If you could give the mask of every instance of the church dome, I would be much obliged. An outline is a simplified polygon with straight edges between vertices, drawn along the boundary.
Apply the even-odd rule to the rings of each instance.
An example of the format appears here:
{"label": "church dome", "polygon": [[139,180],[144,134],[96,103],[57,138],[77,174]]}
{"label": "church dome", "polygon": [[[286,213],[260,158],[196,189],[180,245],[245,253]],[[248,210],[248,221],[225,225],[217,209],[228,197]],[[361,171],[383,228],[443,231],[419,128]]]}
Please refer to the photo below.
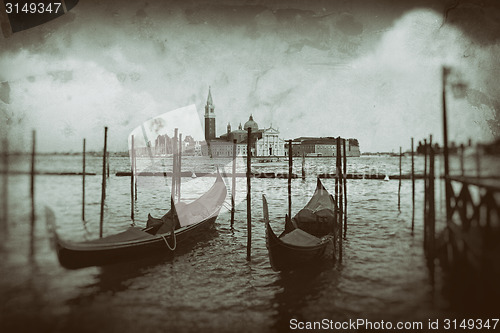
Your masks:
{"label": "church dome", "polygon": [[244,125],[244,130],[246,130],[250,127],[252,130],[252,132],[256,132],[259,128],[258,124],[253,120],[253,116],[251,114],[249,118],[249,119]]}

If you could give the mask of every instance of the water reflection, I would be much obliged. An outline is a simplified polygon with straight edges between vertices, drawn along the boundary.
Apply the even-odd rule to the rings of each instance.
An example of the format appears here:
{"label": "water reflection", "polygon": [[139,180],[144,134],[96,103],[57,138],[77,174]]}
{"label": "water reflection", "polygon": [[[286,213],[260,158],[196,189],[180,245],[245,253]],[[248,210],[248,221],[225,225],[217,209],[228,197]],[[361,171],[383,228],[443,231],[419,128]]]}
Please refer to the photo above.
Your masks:
{"label": "water reflection", "polygon": [[[305,312],[319,297],[322,291],[326,288],[336,288],[339,274],[338,267],[332,257],[327,256],[317,265],[310,265],[293,271],[283,272],[278,272],[279,276],[277,280],[273,285],[279,288],[272,300],[273,307],[277,310],[274,316],[274,323],[271,328],[277,332],[290,331],[290,320],[295,319],[299,321],[312,320]],[[326,250],[331,252],[331,247]]]}
{"label": "water reflection", "polygon": [[213,226],[204,232],[194,235],[181,243],[174,253],[166,248],[165,251],[161,251],[152,254],[146,257],[135,259],[135,260],[108,265],[98,268],[98,273],[94,276],[94,280],[89,284],[81,287],[81,292],[77,297],[67,300],[67,305],[72,305],[76,306],[85,302],[91,301],[99,295],[109,293],[113,294],[127,290],[133,282],[134,279],[144,276],[147,272],[161,266],[174,265],[175,259],[184,256],[192,251],[195,246],[199,247],[203,247],[214,238],[218,237],[218,233]]}

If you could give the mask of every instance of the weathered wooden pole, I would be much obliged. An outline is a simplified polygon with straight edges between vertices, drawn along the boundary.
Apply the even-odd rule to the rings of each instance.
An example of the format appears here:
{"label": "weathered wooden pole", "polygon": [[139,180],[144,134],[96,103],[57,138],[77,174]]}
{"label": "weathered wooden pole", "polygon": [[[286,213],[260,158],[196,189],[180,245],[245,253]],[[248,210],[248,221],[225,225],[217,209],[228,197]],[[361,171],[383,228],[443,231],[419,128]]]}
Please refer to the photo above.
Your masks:
{"label": "weathered wooden pole", "polygon": [[460,146],[460,160],[461,176],[463,177],[465,174],[464,155],[464,152],[465,148],[463,143],[461,143]]}
{"label": "weathered wooden pole", "polygon": [[429,224],[428,233],[429,231],[428,240],[428,254],[430,259],[434,260],[434,252],[435,248],[434,244],[435,240],[435,196],[434,179],[435,181],[434,161],[435,157],[434,152],[432,145],[432,134],[429,141],[429,202]]}
{"label": "weathered wooden pole", "polygon": [[172,144],[173,144],[173,153],[172,178],[172,184],[171,195],[174,203],[175,202],[177,185],[177,151],[178,145],[177,147],[178,128],[174,128],[174,136]]}
{"label": "weathered wooden pole", "polygon": [[428,231],[428,181],[427,164],[428,148],[427,139],[424,139],[424,214],[423,218],[424,226],[424,250],[427,251],[428,243],[427,237]]}
{"label": "weathered wooden pole", "polygon": [[338,234],[339,236],[339,258],[342,262],[343,248],[342,250],[343,236],[343,218],[342,209],[341,194],[342,190],[341,175],[341,167],[340,169],[341,158],[340,137],[337,137],[336,142],[336,162],[335,185],[335,191],[336,215],[336,219],[340,219],[339,220],[340,229]]}
{"label": "weathered wooden pole", "polygon": [[251,237],[252,239],[251,232],[252,227],[251,224],[251,138],[252,130],[250,125],[247,130],[247,170],[246,174],[247,182],[247,261],[251,261]]}
{"label": "weathered wooden pole", "polygon": [[181,199],[181,177],[182,173],[181,169],[182,161],[182,135],[183,134],[179,133],[178,156],[178,161],[177,166],[178,170],[177,175],[177,199],[179,203]]}
{"label": "weathered wooden pole", "polygon": [[345,239],[346,235],[345,230],[346,229],[345,225],[345,221],[343,209],[343,181],[342,160],[342,151],[341,147],[342,143],[342,138],[341,140],[340,135],[337,140],[337,145],[339,154],[338,155],[338,163],[337,165],[339,177],[339,205],[341,221],[341,225],[343,226],[344,232],[343,236]]}
{"label": "weathered wooden pole", "polygon": [[399,175],[398,194],[398,210],[400,210],[401,187],[402,183],[402,148],[400,145],[399,154]]}
{"label": "weathered wooden pole", "polygon": [[346,235],[347,229],[347,181],[346,183],[347,175],[347,164],[346,143],[346,139],[343,139],[343,186],[344,206],[344,236]]}
{"label": "weathered wooden pole", "polygon": [[443,143],[444,165],[445,193],[446,211],[446,219],[447,223],[451,223],[451,184],[449,178],[449,162],[448,139],[447,118],[446,95],[446,91],[447,77],[450,72],[450,68],[443,66],[442,71],[442,101],[443,115]]}
{"label": "weathered wooden pole", "polygon": [[288,140],[288,155],[289,159],[288,178],[288,215],[291,220],[292,215],[291,214],[292,201],[291,188],[291,184],[293,168],[293,157],[292,144],[292,140]]}
{"label": "weathered wooden pole", "polygon": [[108,150],[107,155],[107,178],[109,178],[110,172],[110,154]]}
{"label": "weathered wooden pole", "polygon": [[231,227],[232,229],[234,223],[235,207],[235,194],[236,182],[236,178],[235,173],[236,175],[236,163],[237,159],[236,148],[236,144],[237,140],[233,138],[233,151],[232,172],[232,176],[231,197]]}
{"label": "weathered wooden pole", "polygon": [[137,154],[135,148],[133,150],[133,165],[134,171],[133,169],[134,181],[134,195],[136,202],[137,200],[137,185],[138,181],[137,176]]}
{"label": "weathered wooden pole", "polygon": [[104,141],[103,160],[102,181],[101,203],[100,210],[100,222],[99,235],[101,239],[103,235],[103,227],[104,207],[104,203],[106,195],[106,167],[107,145],[107,135],[108,127],[105,127]]}
{"label": "weathered wooden pole", "polygon": [[134,185],[135,159],[135,148],[134,135],[132,135],[131,140],[131,186],[130,190],[131,196],[131,220],[134,221]]}
{"label": "weathered wooden pole", "polygon": [[2,198],[3,196],[2,205],[2,230],[4,235],[8,235],[8,200],[9,196],[8,191],[8,182],[9,176],[8,178],[9,168],[9,153],[8,140],[9,139],[5,138],[2,140],[3,144],[3,160],[2,158],[3,166],[3,175]]}
{"label": "weathered wooden pole", "polygon": [[302,179],[305,179],[305,152],[302,152]]}
{"label": "weathered wooden pole", "polygon": [[82,221],[85,221],[85,187],[86,167],[86,140],[84,137],[83,142],[82,162],[83,166],[82,175]]}
{"label": "weathered wooden pole", "polygon": [[35,163],[36,153],[35,155],[36,147],[36,132],[34,129],[32,132],[32,146],[31,167],[30,186],[31,208],[31,218],[30,241],[30,256],[34,256],[34,251],[35,225],[35,217],[36,219],[35,210],[35,197],[34,193],[35,179]]}
{"label": "weathered wooden pole", "polygon": [[411,138],[411,170],[412,190],[412,225],[411,229],[413,235],[414,230],[415,214],[415,185],[414,166],[414,138]]}

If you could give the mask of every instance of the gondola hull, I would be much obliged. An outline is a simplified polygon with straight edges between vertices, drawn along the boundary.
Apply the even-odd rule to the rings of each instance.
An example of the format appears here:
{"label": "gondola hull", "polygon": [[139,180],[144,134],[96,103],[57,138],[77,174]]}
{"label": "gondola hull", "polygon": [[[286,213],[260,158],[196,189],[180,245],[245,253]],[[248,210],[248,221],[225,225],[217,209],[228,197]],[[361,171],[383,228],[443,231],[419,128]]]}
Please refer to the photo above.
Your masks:
{"label": "gondola hull", "polygon": [[276,271],[292,270],[296,268],[303,267],[314,263],[323,258],[326,249],[331,242],[330,239],[325,239],[319,244],[312,246],[297,246],[290,244],[288,244],[279,239],[275,234],[268,223],[266,225],[266,245],[268,250],[271,267]]}
{"label": "gondola hull", "polygon": [[168,253],[172,253],[178,248],[187,244],[188,240],[203,234],[214,225],[227,194],[227,189],[219,172],[216,181],[208,191],[195,201],[187,204],[175,204],[171,201],[171,210],[160,219],[148,217],[147,228],[131,227],[120,233],[102,238],[81,242],[72,242],[61,239],[56,231],[54,212],[46,208],[46,220],[53,239],[53,243],[60,263],[64,268],[75,269],[91,266],[103,266],[120,262],[128,261],[147,256],[158,255]]}
{"label": "gondola hull", "polygon": [[[167,245],[173,246],[174,241],[170,235],[158,236],[141,240],[132,241],[106,245],[88,243],[84,242],[80,243],[64,241],[55,234],[53,242],[55,246],[59,262],[64,267],[68,269],[76,269],[93,266],[103,266],[123,262],[139,259],[145,256],[163,255],[174,252]],[[192,239],[201,236],[213,227],[217,216],[213,216],[199,223],[176,230],[175,229],[176,249],[182,247]],[[53,218],[53,214],[51,211],[47,213],[47,218]],[[136,227],[133,227],[124,232],[127,232]]]}

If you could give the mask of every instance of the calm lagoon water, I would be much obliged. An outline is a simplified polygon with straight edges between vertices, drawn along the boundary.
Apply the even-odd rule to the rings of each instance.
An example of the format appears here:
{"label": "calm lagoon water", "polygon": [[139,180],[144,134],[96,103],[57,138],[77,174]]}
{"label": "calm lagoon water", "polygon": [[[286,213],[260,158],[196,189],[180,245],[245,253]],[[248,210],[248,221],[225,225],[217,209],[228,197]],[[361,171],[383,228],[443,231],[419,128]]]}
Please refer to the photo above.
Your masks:
{"label": "calm lagoon water", "polygon": [[[81,221],[82,176],[57,176],[41,175],[36,177],[36,223],[35,256],[29,257],[30,204],[29,195],[29,176],[20,174],[2,178],[8,182],[8,231],[3,233],[0,285],[0,330],[4,332],[24,331],[43,332],[206,332],[273,332],[290,331],[290,321],[319,321],[325,319],[336,321],[364,319],[376,321],[422,321],[426,326],[429,319],[458,317],[443,294],[442,272],[437,268],[433,284],[423,253],[422,220],[423,181],[416,180],[415,232],[412,236],[411,181],[403,180],[401,190],[401,204],[398,210],[398,180],[348,180],[348,231],[344,246],[342,263],[335,263],[328,256],[319,267],[286,274],[272,271],[268,258],[262,212],[261,194],[267,194],[274,230],[281,230],[287,204],[286,179],[252,179],[252,261],[246,262],[246,178],[237,178],[237,204],[234,228],[230,229],[230,214],[224,207],[213,229],[186,249],[138,261],[101,268],[94,267],[73,271],[60,267],[45,228],[44,211],[46,206],[55,211],[59,233],[66,239],[78,240],[98,238],[101,189],[101,158],[87,157],[87,171],[99,174],[86,177],[86,223]],[[131,168],[128,158],[111,157],[104,220],[104,234],[111,234],[123,230],[130,225],[130,178],[113,176],[118,171],[127,171]],[[138,182],[138,196],[135,206],[136,225],[144,225],[148,212],[157,217],[169,210],[170,180],[159,177],[141,177]],[[313,158],[306,161],[307,178],[292,181],[293,212],[304,206],[314,191],[316,173],[333,172],[334,159]],[[399,157],[374,157],[348,158],[348,173],[399,174]],[[41,171],[81,172],[81,156],[39,156],[35,167]],[[209,188],[214,177],[182,178],[183,201],[193,200]],[[195,157],[185,157],[182,170],[195,172],[214,171],[213,165]],[[287,161],[253,165],[254,171],[287,172]],[[29,160],[20,157],[9,165],[10,170],[29,171]],[[403,174],[410,171],[410,156],[403,157]],[[423,157],[416,157],[416,171],[423,172]],[[324,179],[324,185],[334,193],[334,179]],[[438,186],[435,197],[439,200],[444,198],[443,186]],[[294,161],[294,172],[300,174],[301,161]],[[219,167],[230,166],[230,160],[217,160]],[[466,165],[468,172],[474,173],[473,158]],[[149,160],[138,161],[141,168],[148,169]],[[245,163],[239,160],[238,171],[244,173]],[[439,202],[436,209],[442,217],[444,206]],[[231,181],[226,179],[229,195]],[[486,171],[492,163],[483,163]]]}

